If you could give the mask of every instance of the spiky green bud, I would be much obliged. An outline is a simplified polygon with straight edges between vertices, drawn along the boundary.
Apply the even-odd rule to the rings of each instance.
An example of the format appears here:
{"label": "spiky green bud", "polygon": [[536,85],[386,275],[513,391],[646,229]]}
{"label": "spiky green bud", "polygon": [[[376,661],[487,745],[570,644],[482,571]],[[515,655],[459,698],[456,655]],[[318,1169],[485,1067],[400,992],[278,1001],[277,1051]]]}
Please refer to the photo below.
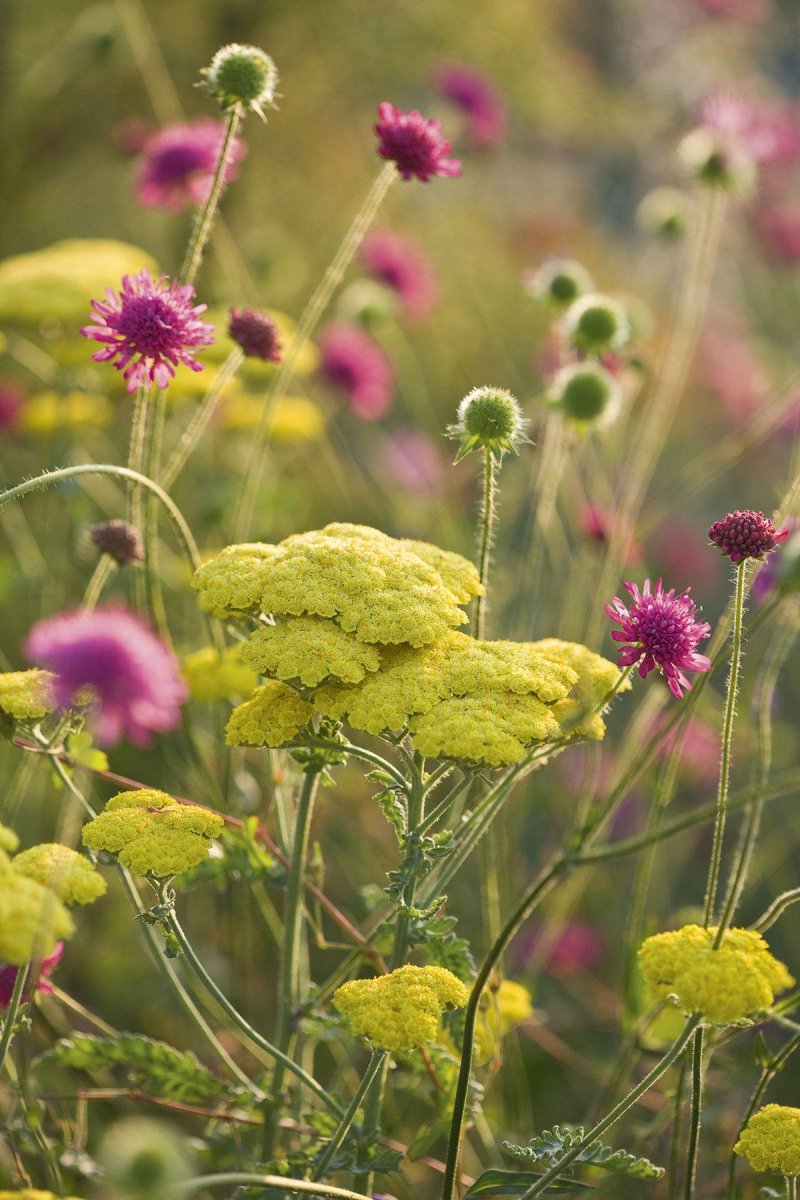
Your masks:
{"label": "spiky green bud", "polygon": [[570,306],[564,318],[564,323],[572,344],[578,349],[588,353],[599,354],[616,349],[623,345],[630,338],[630,321],[622,305],[609,297],[596,293],[591,293],[581,297]]}
{"label": "spiky green bud", "polygon": [[593,281],[588,271],[579,262],[563,259],[554,259],[546,262],[536,270],[527,272],[523,278],[524,285],[529,294],[535,299],[547,302],[558,308],[568,307],[580,296],[592,289]]}
{"label": "spiky green bud", "polygon": [[560,410],[566,418],[580,427],[587,427],[607,422],[615,416],[621,400],[621,392],[617,380],[603,367],[590,363],[581,363],[564,367],[555,377],[548,393],[548,399],[551,406]]}
{"label": "spiky green bud", "polygon": [[671,187],[658,187],[653,189],[643,197],[636,210],[637,223],[642,231],[650,235],[673,241],[681,239],[686,233],[691,211],[691,203],[687,195],[679,189]]}
{"label": "spiky green bud", "polygon": [[216,52],[209,66],[200,73],[204,76],[203,86],[220,104],[224,110],[240,105],[245,109],[251,109],[264,118],[263,108],[273,106],[278,82],[278,71],[272,58],[259,48],[234,43],[223,47]]}
{"label": "spiky green bud", "polygon": [[447,435],[462,442],[455,461],[459,462],[472,451],[481,448],[488,449],[499,462],[507,451],[517,453],[519,443],[526,440],[524,433],[525,423],[518,401],[508,390],[492,387],[479,387],[469,392],[460,403],[455,424],[448,428]]}

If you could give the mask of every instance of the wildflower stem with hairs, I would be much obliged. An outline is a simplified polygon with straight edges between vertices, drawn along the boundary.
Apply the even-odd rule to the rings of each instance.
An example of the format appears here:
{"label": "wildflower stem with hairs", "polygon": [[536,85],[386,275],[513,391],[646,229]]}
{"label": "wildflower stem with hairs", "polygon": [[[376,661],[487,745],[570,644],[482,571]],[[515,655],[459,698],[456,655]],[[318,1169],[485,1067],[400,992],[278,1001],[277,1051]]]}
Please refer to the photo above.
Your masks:
{"label": "wildflower stem with hairs", "polygon": [[483,593],[476,598],[475,625],[475,635],[479,640],[484,637],[486,613],[488,602],[488,582],[496,512],[495,504],[496,482],[496,461],[490,449],[485,447],[483,453],[484,460],[483,467],[480,519],[479,570]]}
{"label": "wildflower stem with hairs", "polygon": [[[136,390],[127,463],[129,469],[140,474],[149,475],[145,468],[145,457],[151,413],[149,401],[149,388],[144,384],[140,384]],[[130,482],[128,488],[128,520],[137,529],[143,529],[144,494],[140,483]],[[133,587],[137,610],[142,617],[146,610],[147,586],[144,573],[134,575]],[[146,547],[145,552],[145,573],[148,569],[148,556]]]}
{"label": "wildflower stem with hairs", "polygon": [[2,1034],[0,1038],[0,1072],[1,1074],[13,1039],[15,1026],[23,998],[24,991],[28,976],[30,963],[26,963],[18,968],[11,997],[3,1018]]}
{"label": "wildflower stem with hairs", "polygon": [[702,1111],[702,1099],[704,1064],[704,1028],[700,1026],[694,1031],[691,1054],[692,1058],[690,1121],[688,1144],[686,1158],[686,1169],[684,1191],[685,1200],[691,1200],[694,1194],[699,1148]]}
{"label": "wildflower stem with hairs", "polygon": [[341,282],[365,235],[381,206],[390,187],[397,177],[395,166],[388,162],[381,170],[318,286],[308,302],[290,342],[285,356],[278,369],[266,394],[258,425],[253,436],[252,448],[243,483],[234,523],[234,540],[239,541],[245,539],[251,523],[263,473],[263,450],[275,406],[286,396],[292,384],[299,357],[304,346],[311,337],[334,292]]}
{"label": "wildflower stem with hairs", "polygon": [[225,185],[227,172],[231,162],[236,138],[242,119],[242,108],[237,102],[228,112],[225,120],[224,133],[213,175],[211,188],[205,204],[198,214],[186,252],[180,274],[181,280],[186,284],[193,284],[199,270]]}
{"label": "wildflower stem with hairs", "polygon": [[352,1100],[337,1129],[331,1137],[314,1169],[312,1178],[317,1181],[324,1176],[354,1121],[371,1084],[386,1058],[386,1052],[375,1048],[372,1053],[367,1067]]}

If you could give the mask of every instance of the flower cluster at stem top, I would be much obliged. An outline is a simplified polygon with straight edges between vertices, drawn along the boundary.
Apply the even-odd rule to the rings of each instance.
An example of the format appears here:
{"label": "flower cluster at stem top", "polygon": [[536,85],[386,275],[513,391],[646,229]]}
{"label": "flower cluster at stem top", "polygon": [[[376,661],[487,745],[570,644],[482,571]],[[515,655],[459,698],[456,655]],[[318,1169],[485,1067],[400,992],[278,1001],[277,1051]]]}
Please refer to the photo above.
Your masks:
{"label": "flower cluster at stem top", "polygon": [[334,995],[333,1002],[353,1033],[368,1038],[376,1047],[393,1052],[409,1052],[437,1039],[440,1032],[442,1014],[446,1009],[464,1007],[469,997],[469,988],[447,969],[435,966],[422,967],[407,965],[388,974],[370,979],[352,980],[339,987]]}

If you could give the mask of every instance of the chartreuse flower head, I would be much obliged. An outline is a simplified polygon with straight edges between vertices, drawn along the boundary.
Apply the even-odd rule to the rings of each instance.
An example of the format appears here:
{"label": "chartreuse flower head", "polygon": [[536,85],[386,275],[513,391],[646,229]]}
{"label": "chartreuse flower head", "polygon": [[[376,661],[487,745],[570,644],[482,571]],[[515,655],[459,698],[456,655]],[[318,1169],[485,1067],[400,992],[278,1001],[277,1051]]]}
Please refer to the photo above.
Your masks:
{"label": "chartreuse flower head", "polygon": [[37,669],[16,672],[0,673],[0,710],[15,720],[39,720],[54,710],[56,706],[52,692],[53,676],[49,671]]}
{"label": "chartreuse flower head", "polygon": [[219,102],[222,109],[226,110],[238,105],[256,112],[263,118],[264,107],[273,107],[278,83],[278,73],[274,62],[270,56],[257,47],[231,43],[217,51],[208,67],[200,72],[204,77],[203,87]]}
{"label": "chartreuse flower head", "polygon": [[251,698],[234,709],[226,728],[226,742],[231,745],[278,748],[291,744],[313,716],[312,705],[290,687],[276,680],[271,680],[257,688]]}
{"label": "chartreuse flower head", "polygon": [[592,290],[593,282],[588,271],[579,262],[563,259],[553,259],[545,262],[537,269],[526,273],[523,278],[525,289],[536,299],[546,301],[558,308],[564,308],[570,305],[580,296]]}
{"label": "chartreuse flower head", "polygon": [[332,620],[311,616],[283,618],[278,624],[258,628],[242,648],[243,659],[259,672],[283,680],[296,680],[306,687],[315,687],[331,676],[346,683],[359,683],[368,672],[378,670],[381,660],[378,648],[355,639]]}
{"label": "chartreuse flower head", "polygon": [[625,344],[630,336],[630,321],[624,308],[618,302],[607,296],[596,293],[591,293],[582,296],[573,303],[565,314],[564,323],[571,342],[578,349],[595,355],[614,350]]}
{"label": "chartreuse flower head", "polygon": [[406,965],[384,976],[347,982],[335,991],[333,1002],[353,1033],[367,1038],[378,1048],[397,1053],[411,1051],[436,1040],[440,1033],[442,1013],[447,1009],[464,1007],[469,997],[469,988],[449,971],[442,967]]}
{"label": "chartreuse flower head", "polygon": [[[58,1200],[54,1193],[38,1189],[30,1188],[24,1188],[16,1191],[0,1190],[0,1200]],[[64,1200],[78,1200],[78,1197],[65,1197]]]}
{"label": "chartreuse flower head", "polygon": [[735,1153],[745,1157],[753,1170],[775,1172],[790,1177],[800,1174],[800,1109],[772,1103],[763,1107],[752,1115],[734,1148]]}
{"label": "chartreuse flower head", "polygon": [[239,644],[226,649],[222,655],[213,646],[206,647],[187,656],[182,662],[182,673],[193,699],[204,702],[250,698],[258,683],[257,676],[245,660],[243,645]]}
{"label": "chartreuse flower head", "polygon": [[0,860],[0,960],[12,966],[20,966],[35,958],[43,958],[53,953],[57,942],[71,937],[74,932],[74,924],[65,906],[55,892],[38,881],[21,874],[13,869],[4,853]]}
{"label": "chartreuse flower head", "polygon": [[621,401],[621,391],[619,383],[611,373],[599,364],[585,362],[566,366],[556,374],[548,390],[548,401],[551,406],[561,411],[564,417],[580,429],[586,429],[607,423],[616,417]]}
{"label": "chartreuse flower head", "polygon": [[713,947],[717,929],[687,925],[678,930],[655,935],[645,940],[639,951],[639,965],[644,980],[657,998],[674,1001],[685,1013],[699,1012],[706,1021],[716,1024],[727,1024],[745,1019],[770,1008],[777,993],[791,986],[795,982],[786,967],[772,956],[764,939],[755,931],[731,928],[725,932],[719,947]]}
{"label": "chartreuse flower head", "polygon": [[107,892],[107,884],[87,859],[80,854],[63,845],[46,843],[36,845],[16,855],[11,862],[12,869],[24,876],[37,881],[54,892],[67,907],[90,904]]}
{"label": "chartreuse flower head", "polygon": [[137,874],[168,878],[199,864],[207,857],[210,839],[217,837],[224,827],[223,817],[198,805],[182,804],[163,792],[149,789],[119,793],[110,799],[103,811],[83,828],[82,837],[85,845],[95,851],[104,850],[117,856],[119,860]]}
{"label": "chartreuse flower head", "polygon": [[508,450],[517,453],[520,442],[527,440],[524,435],[525,422],[518,401],[508,390],[492,387],[478,387],[469,392],[460,403],[455,424],[448,428],[448,436],[462,442],[455,461],[459,462],[468,454],[477,449],[488,449],[499,462]]}
{"label": "chartreuse flower head", "polygon": [[18,848],[19,842],[18,837],[14,831],[0,823],[0,851],[13,853]]}

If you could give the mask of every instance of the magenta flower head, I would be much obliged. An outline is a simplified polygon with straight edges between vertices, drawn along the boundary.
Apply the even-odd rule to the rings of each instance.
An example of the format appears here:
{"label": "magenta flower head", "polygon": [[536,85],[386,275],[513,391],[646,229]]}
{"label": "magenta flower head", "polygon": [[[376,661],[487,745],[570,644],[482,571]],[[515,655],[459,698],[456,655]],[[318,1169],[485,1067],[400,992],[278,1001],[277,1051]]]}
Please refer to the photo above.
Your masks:
{"label": "magenta flower head", "polygon": [[[23,996],[26,1002],[30,999],[30,995],[34,991],[44,994],[52,994],[53,988],[49,978],[56,966],[60,963],[63,953],[63,942],[59,941],[56,945],[53,953],[42,958],[38,963],[39,974],[34,987],[30,975],[26,983]],[[7,1009],[10,1003],[17,978],[19,968],[12,965],[0,966],[0,1009]]]}
{"label": "magenta flower head", "polygon": [[[210,118],[193,122],[171,125],[147,138],[141,148],[143,156],[137,173],[136,196],[141,205],[178,213],[190,206],[200,206],[208,199],[224,134],[222,125]],[[237,175],[237,164],[247,152],[244,144],[237,138],[233,142],[225,175],[225,183],[231,182]]]}
{"label": "magenta flower head", "polygon": [[282,349],[279,330],[275,321],[269,314],[251,308],[243,309],[231,308],[228,331],[231,338],[240,346],[246,357],[256,357],[265,361],[280,362]]}
{"label": "magenta flower head", "polygon": [[451,144],[443,136],[439,121],[425,119],[417,109],[406,113],[388,102],[382,102],[378,108],[379,122],[373,127],[379,139],[378,155],[394,162],[403,180],[415,178],[427,183],[433,176],[453,177],[461,174],[461,162],[448,156],[451,151]]}
{"label": "magenta flower head", "polygon": [[376,231],[365,239],[361,252],[362,261],[370,273],[397,294],[408,313],[414,316],[425,316],[433,310],[438,299],[438,289],[430,263],[415,242],[403,235],[392,231]]}
{"label": "magenta flower head", "polygon": [[199,320],[207,305],[193,306],[194,287],[174,281],[168,284],[166,275],[155,281],[146,268],[137,275],[123,277],[122,290],[118,295],[108,287],[105,302],[93,301],[90,317],[97,323],[81,328],[82,335],[105,345],[91,356],[97,362],[113,362],[126,379],[128,392],[152,383],[166,389],[180,362],[196,372],[202,370],[202,364],[193,357],[193,349],[214,342],[214,327]]}
{"label": "magenta flower head", "polygon": [[153,734],[170,730],[180,722],[180,706],[188,694],[176,658],[145,624],[123,607],[113,606],[94,610],[78,609],[42,620],[31,629],[26,646],[26,654],[31,661],[55,673],[54,695],[59,706],[67,707],[90,696],[98,743],[112,747],[125,736],[137,746],[149,746]]}
{"label": "magenta flower head", "polygon": [[440,95],[462,113],[466,120],[468,132],[474,145],[481,148],[491,148],[503,140],[506,132],[506,114],[500,95],[487,76],[463,64],[456,63],[443,65],[436,73],[434,83]]}
{"label": "magenta flower head", "polygon": [[737,564],[748,558],[760,560],[788,539],[789,531],[787,527],[779,532],[763,512],[750,510],[736,511],[726,515],[724,519],[713,524],[708,531],[709,538],[732,563]]}
{"label": "magenta flower head", "polygon": [[391,363],[380,345],[358,327],[343,323],[329,325],[318,341],[321,354],[321,371],[324,377],[347,394],[353,413],[367,420],[377,420],[387,412],[393,400],[394,371]]}
{"label": "magenta flower head", "polygon": [[643,679],[656,667],[662,672],[672,693],[679,699],[683,696],[682,688],[692,690],[684,671],[707,672],[711,666],[709,657],[696,652],[698,643],[709,636],[711,628],[708,623],[697,620],[697,607],[687,593],[676,595],[674,589],[664,592],[660,578],[654,591],[648,578],[641,592],[634,583],[622,584],[633,600],[628,608],[618,596],[604,606],[608,616],[623,627],[612,632],[613,641],[630,643],[619,651],[618,665],[625,667],[639,664],[638,673]]}

